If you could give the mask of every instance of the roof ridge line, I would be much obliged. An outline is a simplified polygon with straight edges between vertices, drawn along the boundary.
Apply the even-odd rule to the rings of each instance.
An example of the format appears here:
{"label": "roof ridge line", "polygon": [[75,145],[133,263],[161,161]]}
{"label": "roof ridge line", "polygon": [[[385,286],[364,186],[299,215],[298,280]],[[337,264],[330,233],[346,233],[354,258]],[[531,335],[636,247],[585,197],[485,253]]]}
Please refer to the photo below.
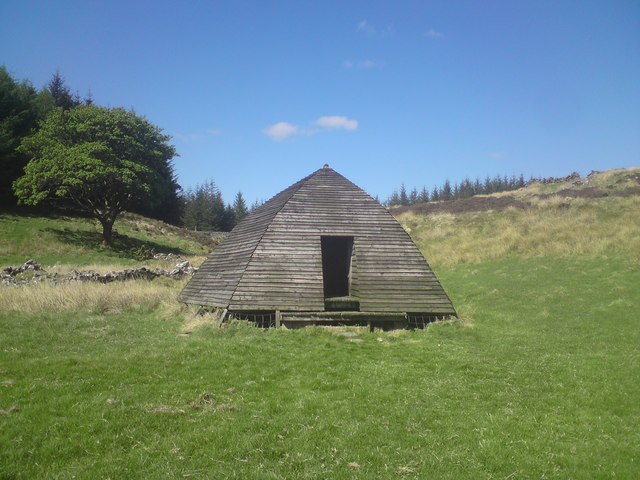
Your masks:
{"label": "roof ridge line", "polygon": [[[248,258],[246,265],[230,297],[228,307],[233,299],[240,284],[246,273],[246,267],[250,264],[256,249],[261,243],[262,239],[272,223],[275,218],[286,205],[290,200],[299,190],[310,178],[322,169],[318,169],[306,177],[302,179],[297,182],[299,184],[297,188],[294,188],[289,196],[283,203],[279,209],[274,213],[273,217],[265,229],[261,234],[256,244]],[[274,198],[279,194],[275,194],[273,198]]]}

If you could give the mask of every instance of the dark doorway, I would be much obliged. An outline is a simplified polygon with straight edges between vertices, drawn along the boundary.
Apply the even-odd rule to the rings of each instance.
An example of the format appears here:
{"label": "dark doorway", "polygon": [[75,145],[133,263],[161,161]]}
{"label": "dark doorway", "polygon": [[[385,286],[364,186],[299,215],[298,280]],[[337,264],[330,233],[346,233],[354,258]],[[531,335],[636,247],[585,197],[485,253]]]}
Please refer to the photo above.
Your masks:
{"label": "dark doorway", "polygon": [[325,298],[336,297],[348,297],[350,293],[351,260],[353,249],[353,237],[321,236],[324,294]]}

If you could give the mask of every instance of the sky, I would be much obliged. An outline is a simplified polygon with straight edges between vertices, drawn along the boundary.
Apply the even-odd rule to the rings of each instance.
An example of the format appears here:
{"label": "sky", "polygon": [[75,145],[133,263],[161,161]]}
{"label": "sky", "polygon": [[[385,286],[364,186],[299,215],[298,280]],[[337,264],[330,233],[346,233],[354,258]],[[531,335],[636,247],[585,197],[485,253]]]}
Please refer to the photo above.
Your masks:
{"label": "sky", "polygon": [[640,165],[640,2],[636,0],[568,1],[286,1],[63,1],[1,0],[0,5],[0,60],[14,77],[42,88],[57,69],[72,89],[84,97],[89,91],[98,105],[131,108],[168,133],[180,156],[173,161],[179,182],[185,189],[213,179],[229,203],[240,190],[248,201],[265,200],[326,163],[374,196],[385,199],[402,183],[420,188],[489,175],[555,176]]}

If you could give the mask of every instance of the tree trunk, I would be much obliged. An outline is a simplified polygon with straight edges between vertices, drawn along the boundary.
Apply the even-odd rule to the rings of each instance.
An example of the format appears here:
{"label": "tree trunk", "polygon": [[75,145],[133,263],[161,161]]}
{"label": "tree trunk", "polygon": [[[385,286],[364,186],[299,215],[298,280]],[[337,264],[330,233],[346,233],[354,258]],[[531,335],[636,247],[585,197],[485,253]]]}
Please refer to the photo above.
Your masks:
{"label": "tree trunk", "polygon": [[114,220],[106,219],[99,219],[103,229],[102,235],[103,237],[103,244],[107,246],[111,246],[112,242],[112,232]]}

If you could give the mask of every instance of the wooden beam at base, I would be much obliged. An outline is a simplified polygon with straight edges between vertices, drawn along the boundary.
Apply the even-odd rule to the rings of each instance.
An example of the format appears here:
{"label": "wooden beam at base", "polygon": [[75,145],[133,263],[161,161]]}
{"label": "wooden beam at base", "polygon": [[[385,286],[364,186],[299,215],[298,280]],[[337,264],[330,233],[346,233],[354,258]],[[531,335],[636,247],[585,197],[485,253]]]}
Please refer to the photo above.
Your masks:
{"label": "wooden beam at base", "polygon": [[396,322],[406,321],[407,317],[405,313],[364,312],[281,312],[281,322],[291,321],[315,323],[313,322],[334,323],[361,322],[368,324],[372,322]]}
{"label": "wooden beam at base", "polygon": [[218,321],[218,327],[221,327],[223,323],[226,318],[228,313],[228,309],[225,308],[222,312]]}

